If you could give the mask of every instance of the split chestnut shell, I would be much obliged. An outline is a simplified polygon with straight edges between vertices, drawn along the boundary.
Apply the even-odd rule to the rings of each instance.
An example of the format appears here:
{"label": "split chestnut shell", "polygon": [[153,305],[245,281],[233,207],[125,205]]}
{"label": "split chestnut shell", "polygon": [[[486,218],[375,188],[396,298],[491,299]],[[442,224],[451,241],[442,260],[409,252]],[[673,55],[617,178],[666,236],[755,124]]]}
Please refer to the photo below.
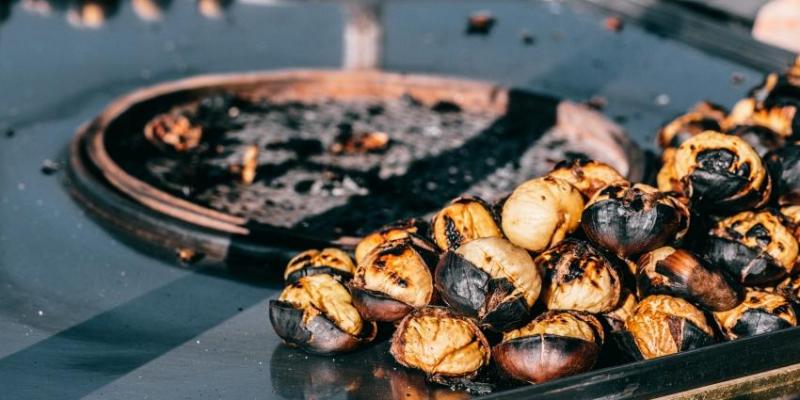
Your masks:
{"label": "split chestnut shell", "polygon": [[434,294],[433,279],[431,270],[438,260],[438,256],[432,244],[413,236],[387,242],[376,248],[357,266],[354,277],[349,286],[353,297],[354,304],[364,318],[371,321],[398,321],[413,309],[430,304]]}
{"label": "split chestnut shell", "polygon": [[514,378],[532,383],[540,383],[590,370],[596,362],[604,339],[603,325],[591,314],[572,311],[549,311],[535,319],[524,327],[505,333],[501,342],[494,347],[492,352],[495,361],[501,369]]}
{"label": "split chestnut shell", "polygon": [[356,263],[361,263],[372,250],[388,241],[405,238],[413,235],[426,236],[426,227],[422,222],[415,219],[404,220],[383,227],[365,236],[357,245],[355,251],[355,257]]}
{"label": "split chestnut shell", "polygon": [[709,267],[688,251],[669,247],[663,247],[642,255],[638,262],[637,285],[639,296],[643,298],[653,294],[665,294],[686,299],[709,311],[725,311],[733,308],[740,304],[743,298],[743,290],[739,284],[733,281],[719,270]]}
{"label": "split chestnut shell", "polygon": [[590,201],[583,212],[581,224],[584,232],[591,241],[621,257],[626,257],[643,253],[681,239],[689,227],[689,210],[676,194],[661,192],[651,186],[639,183],[631,184],[626,181],[619,181],[600,190]]}
{"label": "split chestnut shell", "polygon": [[571,184],[580,191],[587,200],[591,198],[595,193],[603,187],[616,181],[624,180],[624,177],[615,169],[609,165],[595,160],[577,159],[569,161],[564,160],[558,163],[548,175],[566,181]]}
{"label": "split chestnut shell", "polygon": [[501,223],[503,232],[512,243],[533,252],[543,251],[559,242],[578,228],[584,204],[583,196],[576,188],[566,181],[550,176],[530,180],[517,187],[504,203],[502,208]]}
{"label": "split chestnut shell", "polygon": [[793,234],[784,224],[780,216],[769,210],[747,211],[720,220],[711,230],[702,251],[702,256],[711,264],[725,269],[743,285],[758,285],[776,282],[792,271],[798,254],[798,243]]}
{"label": "split chestnut shell", "polygon": [[284,279],[287,284],[295,283],[301,277],[324,273],[340,277],[345,281],[350,280],[356,267],[349,255],[344,251],[334,248],[326,248],[322,250],[311,249],[300,253],[290,260],[284,273]]}
{"label": "split chestnut shell", "polygon": [[435,271],[435,285],[443,301],[458,313],[476,319],[480,325],[499,331],[508,329],[528,320],[530,310],[540,294],[542,282],[540,273],[528,252],[501,238],[482,238],[466,243],[454,251],[447,252],[441,259]]}
{"label": "split chestnut shell", "polygon": [[728,311],[713,313],[714,319],[723,335],[730,340],[771,332],[796,326],[798,320],[788,299],[778,294],[755,290],[748,290],[744,300],[738,307]]}
{"label": "split chestnut shell", "polygon": [[270,321],[277,335],[283,339],[288,345],[300,348],[308,352],[318,354],[333,354],[350,351],[374,339],[377,332],[375,323],[364,321],[352,303],[352,298],[346,287],[339,280],[328,274],[318,274],[299,278],[285,288],[277,300],[270,301],[269,310]]}
{"label": "split chestnut shell", "polygon": [[633,315],[625,322],[625,330],[622,336],[623,344],[636,359],[650,359],[702,347],[714,343],[713,331],[702,312],[687,301],[679,298],[665,295],[653,295],[642,299],[635,309]]}
{"label": "split chestnut shell", "polygon": [[472,378],[476,376],[479,370],[489,363],[491,355],[489,343],[480,330],[470,319],[457,315],[444,307],[427,306],[410,312],[400,323],[392,338],[390,352],[397,362],[407,367],[422,370],[433,381],[445,383],[450,379]]}
{"label": "split chestnut shell", "polygon": [[453,250],[472,240],[487,237],[502,237],[502,233],[488,204],[479,198],[464,196],[455,199],[447,206],[438,212],[432,219],[431,226],[432,232],[431,236],[435,243],[442,251]]}

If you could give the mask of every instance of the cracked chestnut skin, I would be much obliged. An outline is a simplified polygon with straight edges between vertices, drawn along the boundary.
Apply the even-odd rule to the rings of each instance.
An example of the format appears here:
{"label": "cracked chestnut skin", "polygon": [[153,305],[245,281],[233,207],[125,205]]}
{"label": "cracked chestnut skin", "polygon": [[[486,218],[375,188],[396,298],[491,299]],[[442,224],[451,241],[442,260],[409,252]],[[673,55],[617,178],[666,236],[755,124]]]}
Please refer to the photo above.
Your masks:
{"label": "cracked chestnut skin", "polygon": [[467,243],[455,250],[447,252],[441,259],[435,271],[435,286],[443,301],[457,313],[476,319],[479,325],[498,331],[504,331],[528,320],[530,311],[540,294],[542,282],[540,271],[527,251],[501,238],[480,238]]}
{"label": "cracked chestnut skin", "polygon": [[622,267],[614,263],[611,258],[589,243],[584,241],[571,238],[563,241],[551,249],[538,256],[535,261],[536,265],[542,267],[546,275],[545,288],[542,296],[546,307],[552,310],[572,310],[599,313],[609,312],[613,310],[619,305],[623,291],[623,285],[621,273]]}
{"label": "cracked chestnut skin", "polygon": [[798,254],[798,243],[791,230],[784,225],[781,216],[772,210],[763,210],[759,211],[745,211],[721,220],[712,228],[702,248],[701,255],[711,264],[725,269],[733,277],[741,283],[747,286],[769,284],[780,280],[792,271]]}
{"label": "cracked chestnut skin", "polygon": [[779,294],[756,290],[748,290],[744,300],[741,304],[732,310],[713,313],[714,319],[723,335],[730,340],[767,333],[796,326],[797,320],[795,313],[788,299]]}
{"label": "cracked chestnut skin", "polygon": [[397,362],[406,367],[422,370],[433,381],[446,384],[452,379],[473,379],[480,369],[490,363],[491,351],[488,341],[478,327],[468,318],[460,316],[445,307],[427,306],[412,311],[400,322],[392,338],[390,352]]}
{"label": "cracked chestnut skin", "polygon": [[706,131],[684,142],[675,152],[672,160],[661,168],[673,169],[659,172],[659,188],[663,191],[672,190],[682,192],[690,198],[693,210],[715,213],[729,213],[762,206],[767,203],[772,192],[772,184],[768,170],[755,150],[741,138],[712,131]]}
{"label": "cracked chestnut skin", "polygon": [[569,182],[550,176],[528,180],[516,188],[503,204],[501,215],[501,226],[503,232],[512,243],[533,252],[539,252],[551,247],[559,242],[579,227],[581,215],[584,205],[583,195]]}
{"label": "cracked chestnut skin", "polygon": [[377,332],[376,323],[364,321],[352,303],[352,298],[344,285],[339,280],[328,274],[318,274],[300,278],[285,288],[278,299],[270,301],[269,308],[270,321],[277,335],[283,339],[287,345],[300,348],[310,353],[325,355],[334,354],[350,351],[373,340]]}
{"label": "cracked chestnut skin", "polygon": [[329,274],[334,276],[338,276],[344,281],[350,280],[356,267],[349,255],[344,251],[334,248],[326,248],[321,250],[313,249],[307,250],[297,255],[289,261],[284,273],[284,279],[287,284],[295,283],[301,277],[319,274]]}
{"label": "cracked chestnut skin", "polygon": [[431,270],[438,261],[438,254],[432,244],[414,236],[389,241],[375,248],[357,267],[353,278],[349,285],[355,306],[366,320],[390,322],[399,320],[412,310],[427,305],[432,301],[434,294],[433,279]]}
{"label": "cracked chestnut skin", "polygon": [[661,192],[651,186],[639,183],[633,184],[626,181],[619,181],[600,190],[590,201],[583,212],[581,225],[586,236],[594,243],[621,257],[627,257],[643,253],[681,239],[688,231],[690,214],[688,209],[676,194]]}
{"label": "cracked chestnut skin", "polygon": [[732,309],[741,303],[744,297],[744,292],[740,285],[728,277],[721,271],[707,265],[688,251],[669,247],[662,247],[641,256],[638,262],[637,283],[638,294],[642,298],[654,294],[665,294],[686,299],[709,311],[726,311]]}
{"label": "cracked chestnut skin", "polygon": [[687,301],[680,298],[664,295],[653,295],[642,299],[635,309],[633,315],[625,322],[625,329],[620,336],[623,345],[635,359],[650,359],[706,346],[715,342],[713,331],[703,313]]}
{"label": "cracked chestnut skin", "polygon": [[355,257],[356,263],[362,262],[371,251],[377,247],[391,240],[402,239],[414,235],[421,237],[425,237],[427,233],[427,227],[423,222],[415,219],[411,219],[387,225],[365,236],[358,244],[355,250]]}
{"label": "cracked chestnut skin", "polygon": [[492,353],[495,361],[499,367],[513,378],[532,383],[540,383],[590,370],[596,362],[604,339],[603,327],[597,319],[591,314],[573,311],[550,311],[541,315],[522,328],[505,333],[501,342],[493,347]]}
{"label": "cracked chestnut skin", "polygon": [[800,144],[794,143],[785,146],[770,153],[764,158],[770,168],[775,182],[773,185],[777,200],[780,205],[787,205],[800,204]]}
{"label": "cracked chestnut skin", "polygon": [[615,169],[609,165],[595,160],[577,159],[569,161],[565,160],[558,163],[548,175],[565,181],[571,184],[583,194],[584,198],[588,200],[599,190],[609,184],[621,180],[625,178]]}
{"label": "cracked chestnut skin", "polygon": [[480,198],[468,196],[462,196],[451,201],[451,203],[434,215],[431,222],[432,240],[443,251],[454,250],[463,244],[475,239],[490,237],[502,237],[502,233],[496,221],[490,206]]}
{"label": "cracked chestnut skin", "polygon": [[721,124],[725,117],[727,112],[722,106],[704,101],[697,104],[690,110],[686,113],[677,117],[661,128],[657,134],[657,142],[662,149],[672,148],[676,148],[689,139],[705,131],[710,130],[719,131],[722,129]]}

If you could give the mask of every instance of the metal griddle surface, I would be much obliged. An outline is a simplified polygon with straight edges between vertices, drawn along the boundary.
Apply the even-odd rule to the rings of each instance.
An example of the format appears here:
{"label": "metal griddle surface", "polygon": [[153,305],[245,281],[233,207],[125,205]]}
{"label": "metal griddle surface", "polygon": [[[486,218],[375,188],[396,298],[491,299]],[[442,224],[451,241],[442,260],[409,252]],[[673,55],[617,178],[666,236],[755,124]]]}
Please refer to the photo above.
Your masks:
{"label": "metal griddle surface", "polygon": [[[194,2],[173,1],[161,22],[147,23],[138,19],[126,1],[100,31],[71,28],[57,11],[49,19],[33,15],[14,2],[9,19],[0,24],[0,125],[14,128],[13,138],[0,135],[0,391],[3,398],[286,398],[315,397],[348,398],[347,390],[332,390],[308,371],[326,372],[327,366],[309,362],[303,354],[284,349],[268,325],[265,304],[280,290],[277,284],[255,284],[178,268],[132,249],[93,223],[67,195],[62,171],[48,177],[39,171],[43,159],[63,161],[64,151],[76,128],[114,98],[137,87],[197,73],[301,67],[337,67],[340,62],[343,13],[338,4],[305,2],[265,6],[251,0],[234,3],[220,20],[205,20],[196,12]],[[386,37],[385,69],[464,76],[500,82],[579,101],[598,94],[608,99],[607,114],[618,119],[641,144],[650,146],[657,125],[703,98],[730,105],[761,77],[756,72],[650,34],[629,23],[620,34],[604,30],[602,14],[566,2],[488,1],[411,1],[390,3],[385,9]],[[384,347],[375,346],[357,355],[336,359],[334,373],[358,375],[358,389],[350,397],[374,398],[406,393],[386,390],[386,374],[374,374],[374,367],[384,361],[388,372],[403,371],[379,353]],[[478,9],[490,9],[499,21],[487,37],[463,35],[466,15]],[[535,45],[525,47],[519,37],[523,29],[535,37]],[[732,72],[743,74],[746,83],[737,87],[730,82]],[[655,100],[661,93],[670,97],[667,105],[657,105]]]}

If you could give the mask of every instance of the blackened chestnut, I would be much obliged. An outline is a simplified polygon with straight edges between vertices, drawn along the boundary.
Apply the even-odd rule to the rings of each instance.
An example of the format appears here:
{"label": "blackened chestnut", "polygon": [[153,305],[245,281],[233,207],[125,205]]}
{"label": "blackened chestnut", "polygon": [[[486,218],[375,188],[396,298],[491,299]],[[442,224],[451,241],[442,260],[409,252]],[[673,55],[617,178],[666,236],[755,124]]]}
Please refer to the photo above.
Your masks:
{"label": "blackened chestnut", "polygon": [[770,210],[745,211],[721,220],[711,229],[700,254],[711,264],[725,269],[743,285],[758,285],[772,283],[780,280],[792,271],[798,254],[798,243],[793,234],[783,223],[782,218],[776,213]]}
{"label": "blackened chestnut", "polygon": [[433,245],[412,236],[387,242],[374,249],[363,262],[358,263],[354,276],[349,286],[353,297],[353,303],[365,319],[372,321],[398,321],[413,309],[427,305],[431,302],[434,292],[432,269],[438,260]]}
{"label": "blackened chestnut", "polygon": [[776,198],[779,204],[784,205],[789,205],[800,204],[800,144],[795,143],[787,145],[768,154],[765,158],[766,163],[772,170],[772,177],[774,178],[773,189]]}
{"label": "blackened chestnut", "polygon": [[584,204],[583,198],[580,192],[568,182],[551,176],[547,176],[530,180],[517,187],[503,204],[501,219],[502,230],[508,239],[514,244],[534,252],[543,251],[559,242],[578,228]]}
{"label": "blackened chestnut", "polygon": [[447,252],[441,259],[435,271],[435,286],[443,301],[458,313],[477,319],[479,325],[499,331],[508,329],[528,320],[530,310],[540,294],[542,282],[540,273],[528,252],[504,239],[493,237],[473,240],[452,251]]}
{"label": "blackened chestnut", "polygon": [[769,152],[778,149],[784,145],[785,139],[767,127],[756,125],[739,125],[727,131],[728,134],[739,137],[749,144],[763,159]]}
{"label": "blackened chestnut", "polygon": [[638,303],[637,298],[633,293],[627,290],[624,290],[620,304],[613,310],[602,315],[612,332],[618,332],[624,330],[625,321],[632,315],[635,308]]}
{"label": "blackened chestnut", "polygon": [[277,335],[283,339],[288,345],[300,348],[308,352],[318,354],[333,354],[350,351],[374,339],[377,332],[375,323],[364,321],[352,302],[352,297],[342,282],[328,274],[318,274],[299,278],[285,288],[277,300],[270,301],[269,310],[270,321]]}
{"label": "blackened chestnut", "polygon": [[740,285],[733,281],[722,272],[705,264],[692,254],[686,250],[669,247],[662,247],[641,256],[638,262],[637,285],[639,297],[646,297],[652,294],[665,294],[686,299],[709,311],[725,311],[733,308],[740,304],[743,298],[743,291]]}
{"label": "blackened chestnut", "polygon": [[408,219],[410,220],[401,221],[385,226],[365,236],[357,245],[355,251],[355,257],[356,263],[361,263],[372,250],[386,242],[392,240],[405,238],[414,235],[422,237],[426,236],[426,229],[422,222],[415,219]]}
{"label": "blackened chestnut", "polygon": [[599,321],[591,314],[573,311],[550,311],[541,315],[524,327],[505,333],[501,342],[492,349],[494,359],[498,366],[513,378],[532,383],[540,383],[590,370],[596,362],[604,339],[603,328]]}
{"label": "blackened chestnut", "polygon": [[558,163],[548,175],[568,182],[580,191],[586,200],[590,199],[598,190],[607,185],[616,181],[624,180],[624,177],[615,169],[609,165],[598,161],[582,159],[578,158],[570,161],[565,160]]}
{"label": "blackened chestnut", "polygon": [[720,106],[709,102],[704,101],[699,103],[686,113],[677,117],[660,129],[657,135],[657,142],[662,149],[672,148],[676,148],[690,138],[708,130],[713,130],[717,131],[721,130],[721,123],[724,119],[726,115],[726,111]]}
{"label": "blackened chestnut", "polygon": [[626,181],[619,181],[600,190],[590,201],[583,212],[581,225],[585,234],[591,241],[621,257],[626,257],[643,253],[681,239],[689,227],[689,210],[676,194],[661,192],[651,186],[639,183],[633,184]]}
{"label": "blackened chestnut", "polygon": [[633,315],[625,322],[625,330],[622,336],[623,344],[634,358],[641,359],[650,359],[702,347],[714,343],[714,334],[703,313],[687,301],[680,298],[664,295],[653,295],[642,299],[635,309]]}
{"label": "blackened chestnut", "polygon": [[322,273],[340,277],[343,281],[347,281],[352,278],[355,266],[349,255],[344,251],[334,248],[326,248],[321,250],[311,249],[300,253],[290,260],[284,272],[284,279],[287,284],[293,283],[303,276],[308,276]]}
{"label": "blackened chestnut", "polygon": [[445,383],[452,379],[470,379],[475,377],[480,369],[488,364],[491,356],[489,343],[478,327],[470,319],[458,315],[443,307],[429,306],[413,310],[399,324],[392,338],[390,352],[397,362],[406,367],[419,369],[426,373],[428,378],[436,382]]}
{"label": "blackened chestnut", "polygon": [[669,189],[678,189],[691,198],[693,209],[718,213],[729,213],[763,205],[769,200],[772,188],[768,170],[755,150],[741,138],[712,131],[707,131],[686,141],[676,150],[671,167],[678,186]]}
{"label": "blackened chestnut", "polygon": [[732,310],[713,313],[714,319],[723,335],[730,340],[771,332],[795,326],[797,325],[797,319],[790,303],[785,297],[779,294],[756,290],[748,290],[744,300],[741,304]]}
{"label": "blackened chestnut", "polygon": [[466,196],[455,199],[447,206],[434,215],[431,222],[432,236],[434,242],[442,251],[453,250],[470,240],[488,237],[502,237],[502,233],[495,220],[495,216],[487,203],[477,197]]}
{"label": "blackened chestnut", "polygon": [[616,308],[620,301],[623,289],[623,285],[619,267],[615,264],[609,258],[588,242],[570,238],[563,241],[540,255],[536,258],[535,263],[544,269],[546,279],[543,297],[544,303],[547,308],[553,310],[574,310],[595,313],[602,313],[611,311]]}

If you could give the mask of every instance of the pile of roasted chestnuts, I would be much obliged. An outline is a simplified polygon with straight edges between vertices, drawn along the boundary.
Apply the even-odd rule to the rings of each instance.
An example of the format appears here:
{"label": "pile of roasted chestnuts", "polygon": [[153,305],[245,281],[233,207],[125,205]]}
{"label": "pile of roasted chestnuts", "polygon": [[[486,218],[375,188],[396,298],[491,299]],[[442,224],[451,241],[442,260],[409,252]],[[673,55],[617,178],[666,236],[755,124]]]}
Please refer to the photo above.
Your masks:
{"label": "pile of roasted chestnuts", "polygon": [[352,255],[337,249],[307,250],[290,261],[285,274],[286,286],[278,299],[270,302],[269,316],[276,333],[289,345],[318,355],[348,352],[373,340],[379,330],[394,331],[389,352],[400,365],[422,371],[433,381],[447,384],[488,374],[499,379],[538,383],[591,370],[608,347],[633,359],[651,359],[712,344],[796,326],[800,297],[800,270],[797,266],[800,235],[800,141],[800,58],[797,66],[785,75],[771,74],[729,113],[718,106],[704,102],[665,125],[657,134],[663,162],[654,185],[629,182],[609,165],[588,159],[560,163],[547,175],[526,181],[495,205],[473,197],[459,197],[434,214],[429,225],[417,220],[391,224],[363,238]]}

